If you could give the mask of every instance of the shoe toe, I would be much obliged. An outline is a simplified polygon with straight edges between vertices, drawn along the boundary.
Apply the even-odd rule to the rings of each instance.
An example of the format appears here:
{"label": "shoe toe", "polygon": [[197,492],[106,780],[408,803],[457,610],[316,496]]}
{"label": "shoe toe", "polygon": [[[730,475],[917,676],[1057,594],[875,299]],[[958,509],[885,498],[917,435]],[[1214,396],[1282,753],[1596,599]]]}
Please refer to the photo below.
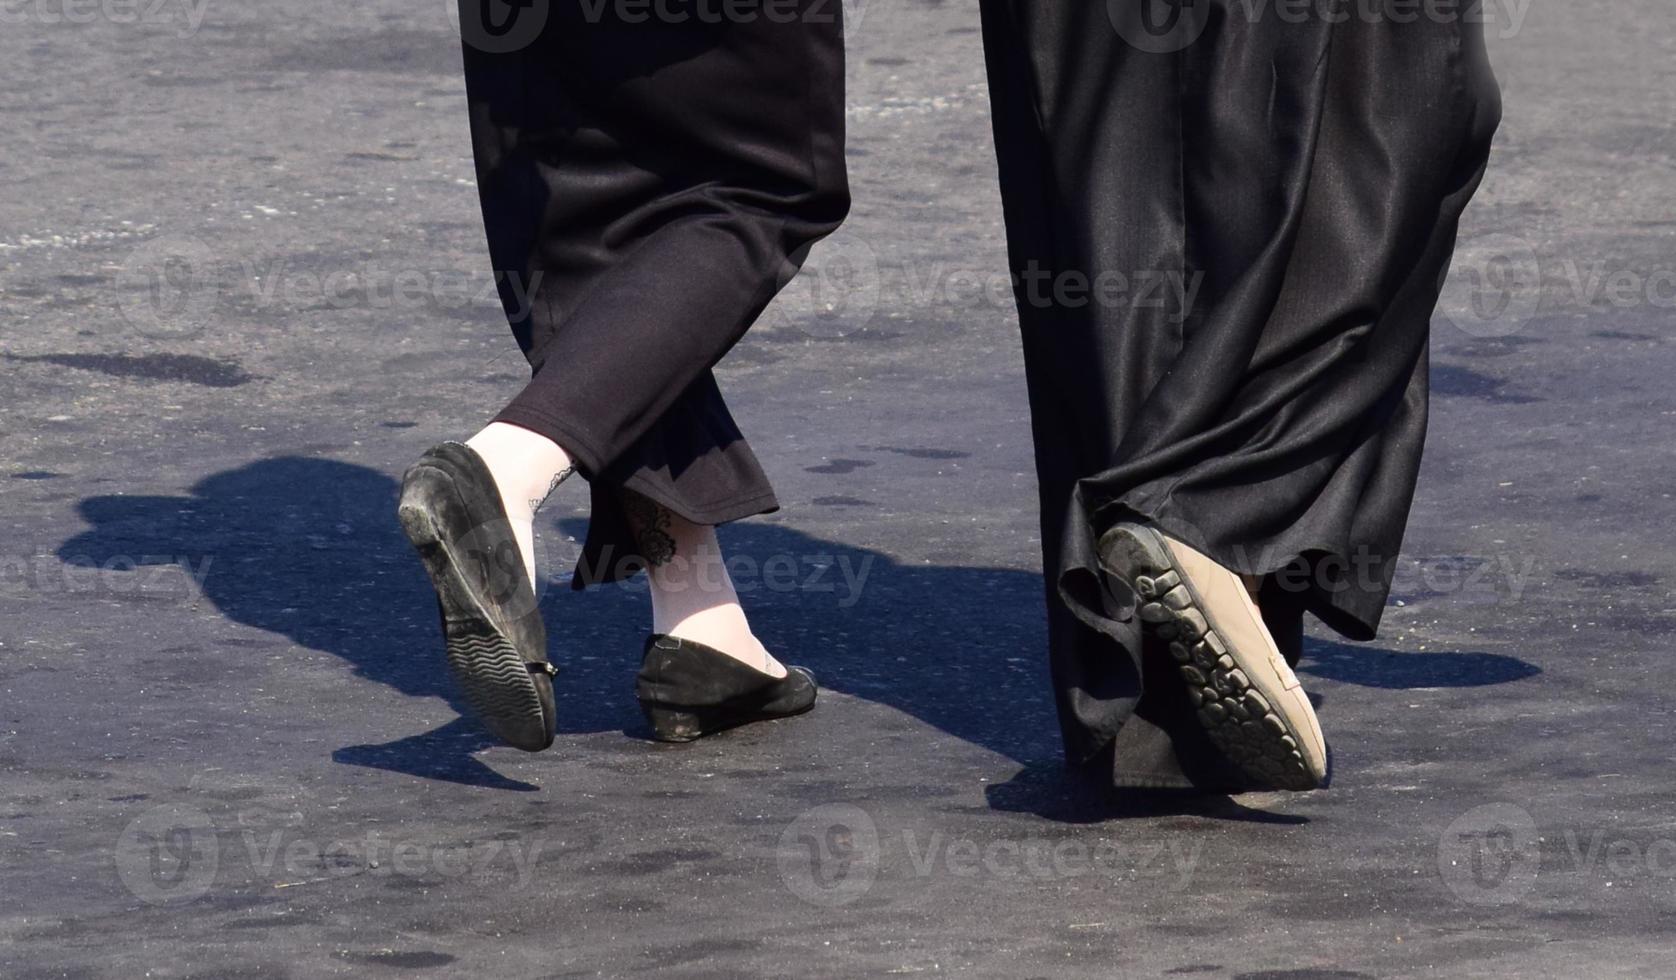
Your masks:
{"label": "shoe toe", "polygon": [[816,699],[818,692],[818,685],[812,672],[807,668],[800,666],[789,666],[787,692],[778,700],[794,710],[811,705]]}

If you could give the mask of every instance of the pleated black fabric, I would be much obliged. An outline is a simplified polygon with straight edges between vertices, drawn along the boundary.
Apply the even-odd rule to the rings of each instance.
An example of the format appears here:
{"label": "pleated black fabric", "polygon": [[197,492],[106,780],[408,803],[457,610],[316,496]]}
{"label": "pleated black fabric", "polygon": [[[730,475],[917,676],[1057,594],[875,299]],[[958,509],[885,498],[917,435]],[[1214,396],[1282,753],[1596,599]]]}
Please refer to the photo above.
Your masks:
{"label": "pleated black fabric", "polygon": [[526,21],[473,32],[489,7],[481,0],[461,0],[466,76],[478,180],[490,250],[512,328],[533,369],[533,380],[497,417],[547,436],[568,450],[592,485],[593,513],[575,584],[612,579],[639,566],[619,501],[626,486],[696,523],[717,524],[777,508],[771,486],[728,410],[711,371],[799,266],[810,245],[839,225],[849,206],[844,157],[843,37],[838,4],[822,0],[730,5],[725,18],[705,17],[674,2],[672,18],[628,4],[510,4],[516,18],[542,18],[538,32]]}
{"label": "pleated black fabric", "polygon": [[1096,3],[983,0],[984,33],[1010,254],[1015,273],[1037,454],[1054,684],[1070,762],[1111,767],[1116,784],[1237,789],[1240,780],[1202,736],[1167,660],[1142,639],[1131,598],[1103,583],[1095,553],[1097,535],[1119,517],[1148,519],[1237,572],[1264,576],[1262,607],[1284,646],[1294,646],[1305,609],[1353,639],[1371,639],[1380,620],[1412,498],[1426,426],[1428,326],[1453,249],[1458,219],[1482,176],[1501,103],[1478,29],[1455,7],[1445,16],[1399,16],[1325,0],[1300,21],[1259,0],[1195,0],[1190,40],[1175,50],[1139,50],[1113,26],[1131,0]]}

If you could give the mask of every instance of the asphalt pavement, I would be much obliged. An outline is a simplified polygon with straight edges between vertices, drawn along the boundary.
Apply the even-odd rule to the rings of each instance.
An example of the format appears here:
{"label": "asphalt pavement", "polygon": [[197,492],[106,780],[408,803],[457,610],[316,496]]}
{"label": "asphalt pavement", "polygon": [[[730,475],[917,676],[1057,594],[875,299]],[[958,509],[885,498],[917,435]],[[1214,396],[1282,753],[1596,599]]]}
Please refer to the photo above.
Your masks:
{"label": "asphalt pavement", "polygon": [[458,710],[441,666],[428,587],[392,516],[398,475],[430,443],[471,433],[520,385],[525,368],[500,319],[477,211],[457,42],[443,1],[0,0],[0,885],[0,975],[7,977],[852,977],[856,976],[1358,978],[1666,975],[1676,930],[1676,788],[1668,675],[1676,624],[1670,441],[1676,413],[1676,11],[1664,0],[1486,1],[1507,116],[1434,332],[1432,429],[1404,559],[1379,641],[1352,645],[1315,632],[1302,665],[1335,754],[1329,791],[1197,799],[1090,799],[1064,780],[1045,666],[1034,469],[994,169],[975,4],[872,0],[851,19],[852,218],[724,365],[722,381],[786,508],[724,532],[760,635],[826,685],[813,714],[676,747],[651,742],[632,695],[647,602],[632,586],[575,594],[564,586],[586,519],[586,494],[574,483],[542,514],[544,605],[561,674],[558,742],[539,756],[497,746]]}

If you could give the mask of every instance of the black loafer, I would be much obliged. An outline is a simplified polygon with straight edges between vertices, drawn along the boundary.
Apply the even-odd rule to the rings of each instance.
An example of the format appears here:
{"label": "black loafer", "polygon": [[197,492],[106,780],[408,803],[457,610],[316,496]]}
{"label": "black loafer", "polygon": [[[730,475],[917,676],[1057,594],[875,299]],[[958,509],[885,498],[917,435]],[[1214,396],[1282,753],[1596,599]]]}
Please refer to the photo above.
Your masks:
{"label": "black loafer", "polygon": [[638,700],[659,741],[684,742],[751,722],[787,717],[809,711],[814,705],[818,690],[812,673],[801,667],[788,667],[786,677],[776,677],[757,670],[720,651],[694,641],[658,634],[648,637],[636,687]]}
{"label": "black loafer", "polygon": [[398,510],[400,522],[423,561],[436,591],[449,667],[467,703],[495,735],[511,745],[530,752],[545,749],[554,739],[556,713],[551,678],[557,672],[547,659],[545,633],[536,597],[492,475],[477,453],[461,443],[448,442],[430,449],[405,475]]}

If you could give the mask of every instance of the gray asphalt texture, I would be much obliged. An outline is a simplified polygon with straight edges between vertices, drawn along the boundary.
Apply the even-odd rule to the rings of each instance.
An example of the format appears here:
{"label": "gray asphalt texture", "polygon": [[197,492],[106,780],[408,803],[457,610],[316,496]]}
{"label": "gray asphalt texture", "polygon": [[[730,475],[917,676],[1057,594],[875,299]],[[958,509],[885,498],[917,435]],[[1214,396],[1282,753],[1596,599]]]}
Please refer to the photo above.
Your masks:
{"label": "gray asphalt texture", "polygon": [[545,605],[560,676],[558,742],[535,757],[495,745],[453,706],[424,577],[392,518],[397,478],[426,445],[473,432],[518,386],[525,370],[496,309],[471,175],[459,57],[443,2],[142,4],[137,8],[0,1],[0,462],[0,974],[7,977],[1160,976],[1267,978],[1642,976],[1666,974],[1676,926],[1676,828],[1669,691],[1675,522],[1668,449],[1676,402],[1676,12],[1663,0],[1530,4],[1515,30],[1506,0],[1489,5],[1507,118],[1435,331],[1433,428],[1398,585],[1379,642],[1353,646],[1316,633],[1302,667],[1334,749],[1334,785],[1313,795],[1093,800],[1064,778],[1045,671],[1034,479],[1021,363],[1010,302],[974,5],[875,0],[854,30],[850,77],[854,218],[724,366],[724,385],[787,507],[725,531],[760,635],[826,684],[813,714],[678,747],[652,743],[631,694],[647,605],[631,588],[576,594],[563,587],[586,515],[579,484],[543,512]]}

